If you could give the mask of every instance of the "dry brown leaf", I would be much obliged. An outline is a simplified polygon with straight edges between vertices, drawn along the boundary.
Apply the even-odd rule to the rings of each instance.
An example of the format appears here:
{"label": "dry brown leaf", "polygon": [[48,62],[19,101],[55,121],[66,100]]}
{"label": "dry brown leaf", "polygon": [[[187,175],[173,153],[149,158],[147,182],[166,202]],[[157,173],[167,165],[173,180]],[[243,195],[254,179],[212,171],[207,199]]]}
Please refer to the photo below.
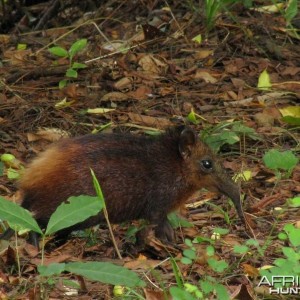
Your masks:
{"label": "dry brown leaf", "polygon": [[53,142],[57,141],[64,137],[68,137],[69,136],[67,132],[56,128],[42,128],[44,129],[40,129],[35,133],[28,133],[27,136],[28,141],[31,142],[41,140],[45,140]]}
{"label": "dry brown leaf", "polygon": [[[162,291],[156,291],[148,289],[143,289],[146,297],[146,300],[166,300],[165,295],[166,294]],[[171,299],[170,295],[167,299]]]}
{"label": "dry brown leaf", "polygon": [[18,65],[24,65],[25,57],[26,57],[31,54],[31,50],[8,50],[4,52],[4,56],[5,58],[10,60],[10,64],[15,66]]}
{"label": "dry brown leaf", "polygon": [[135,113],[128,113],[128,115],[131,121],[134,123],[142,124],[147,126],[152,127],[159,128],[159,129],[168,127],[172,125],[172,123],[168,120],[164,118],[157,117],[147,116]]}
{"label": "dry brown leaf", "polygon": [[143,260],[138,259],[136,260],[132,260],[128,262],[125,263],[124,266],[125,267],[132,270],[136,270],[140,269],[145,270],[150,270],[154,268],[162,262],[158,260],[145,259]]}
{"label": "dry brown leaf", "polygon": [[145,71],[160,75],[164,75],[166,72],[168,68],[168,64],[165,63],[161,58],[159,59],[150,54],[144,56],[139,60],[139,64],[143,69]]}
{"label": "dry brown leaf", "polygon": [[194,58],[198,60],[200,59],[204,59],[212,55],[213,55],[214,51],[212,50],[204,49],[202,50],[196,51],[193,55]]}
{"label": "dry brown leaf", "polygon": [[245,274],[251,277],[255,277],[259,276],[259,270],[255,267],[249,264],[243,263],[242,266],[244,270]]}
{"label": "dry brown leaf", "polygon": [[101,99],[101,101],[113,101],[117,102],[120,101],[124,101],[128,100],[128,96],[126,94],[119,92],[112,92],[105,94]]}
{"label": "dry brown leaf", "polygon": [[121,91],[126,90],[131,90],[133,86],[133,83],[132,78],[128,77],[124,77],[118,80],[118,81],[114,83],[114,88]]}
{"label": "dry brown leaf", "polygon": [[149,98],[149,97],[152,93],[152,91],[150,87],[142,85],[143,86],[138,87],[135,91],[128,92],[127,95],[131,98],[133,98],[137,100],[145,100]]}
{"label": "dry brown leaf", "polygon": [[199,70],[198,69],[193,77],[195,79],[201,79],[203,80],[207,83],[211,83],[213,84],[217,82],[218,80],[212,76],[212,75],[207,72],[201,71]]}

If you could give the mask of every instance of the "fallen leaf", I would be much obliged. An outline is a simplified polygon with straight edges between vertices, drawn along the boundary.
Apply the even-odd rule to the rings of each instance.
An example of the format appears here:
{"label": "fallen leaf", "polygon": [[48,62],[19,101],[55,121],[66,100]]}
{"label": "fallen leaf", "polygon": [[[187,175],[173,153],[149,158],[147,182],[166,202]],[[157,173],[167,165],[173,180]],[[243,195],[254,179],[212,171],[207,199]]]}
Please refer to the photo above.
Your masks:
{"label": "fallen leaf", "polygon": [[151,127],[161,128],[165,128],[171,126],[172,124],[172,122],[164,118],[152,117],[135,113],[128,113],[128,115],[132,122],[145,125]]}
{"label": "fallen leaf", "polygon": [[90,108],[86,110],[87,113],[92,114],[104,114],[108,112],[114,111],[116,109],[100,108],[94,108],[92,109]]}
{"label": "fallen leaf", "polygon": [[207,83],[211,83],[213,84],[217,82],[218,80],[211,75],[207,72],[201,71],[199,70],[198,69],[193,77],[195,79],[202,79]]}
{"label": "fallen leaf", "polygon": [[119,92],[112,92],[105,94],[101,99],[101,101],[112,101],[116,102],[120,101],[124,101],[128,100],[128,96],[126,94]]}

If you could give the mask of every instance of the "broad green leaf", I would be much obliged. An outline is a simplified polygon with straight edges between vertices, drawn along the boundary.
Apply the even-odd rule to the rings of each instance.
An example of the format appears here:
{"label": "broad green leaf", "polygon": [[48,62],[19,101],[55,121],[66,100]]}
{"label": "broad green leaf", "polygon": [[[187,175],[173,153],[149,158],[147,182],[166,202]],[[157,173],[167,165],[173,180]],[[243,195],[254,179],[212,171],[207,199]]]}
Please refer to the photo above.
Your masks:
{"label": "broad green leaf", "polygon": [[282,118],[283,121],[288,124],[295,126],[300,126],[300,118],[298,117],[286,116]]}
{"label": "broad green leaf", "polygon": [[228,264],[223,260],[217,260],[213,258],[208,258],[207,263],[208,261],[209,266],[216,272],[220,273],[224,271],[227,267],[228,269]]}
{"label": "broad green leaf", "polygon": [[185,228],[189,228],[194,226],[193,224],[184,219],[179,217],[175,212],[171,212],[173,213],[169,213],[167,217],[168,219],[168,220],[173,228],[183,227]]}
{"label": "broad green leaf", "polygon": [[300,106],[288,106],[280,109],[279,110],[283,117],[288,116],[297,117],[295,118],[300,118]]}
{"label": "broad green leaf", "polygon": [[196,298],[191,295],[191,294],[184,290],[176,286],[174,286],[170,288],[170,293],[172,297],[172,300],[196,300]]}
{"label": "broad green leaf", "polygon": [[273,170],[277,170],[279,169],[283,170],[288,171],[292,170],[297,164],[299,160],[292,152],[293,151],[287,151],[281,152],[275,149],[272,149],[267,152],[263,157],[263,161],[265,165],[269,168]]}
{"label": "broad green leaf", "polygon": [[77,78],[78,76],[78,75],[77,71],[71,68],[69,68],[68,70],[67,68],[66,75],[68,77],[73,78]]}
{"label": "broad green leaf", "polygon": [[6,200],[2,197],[0,195],[0,219],[8,221],[11,224],[20,228],[25,229],[31,230],[36,232],[42,234],[42,232],[36,221],[32,216],[29,211],[26,210],[15,203]]}
{"label": "broad green leaf", "polygon": [[295,16],[297,15],[298,11],[298,0],[289,0],[288,3],[288,5],[285,11],[285,18],[288,23],[290,23]]}
{"label": "broad green leaf", "polygon": [[137,274],[132,271],[120,266],[115,265],[111,263],[105,262],[75,262],[66,264],[65,270],[75,274],[83,276],[88,279],[114,285],[123,285],[129,287],[141,286],[145,286],[145,283],[139,278]]}
{"label": "broad green leaf", "polygon": [[270,77],[267,71],[268,70],[264,70],[260,75],[258,81],[258,86],[257,84],[258,89],[263,90],[269,90],[272,86],[270,79]]}
{"label": "broad green leaf", "polygon": [[216,292],[218,299],[226,300],[230,300],[231,299],[226,288],[224,288],[226,287],[220,284],[217,284],[215,287]]}
{"label": "broad green leaf", "polygon": [[48,276],[59,275],[63,272],[65,271],[65,263],[52,263],[46,266],[44,265],[39,265],[38,267],[38,271],[41,276]]}
{"label": "broad green leaf", "polygon": [[82,63],[74,62],[72,66],[73,69],[82,69],[87,67],[87,65]]}
{"label": "broad green leaf", "polygon": [[74,56],[76,54],[83,49],[84,49],[87,43],[87,39],[81,39],[79,40],[72,44],[72,45],[69,50],[69,54],[71,58],[71,60]]}
{"label": "broad green leaf", "polygon": [[208,247],[207,245],[206,251],[208,256],[211,256],[215,254],[215,250],[213,246],[209,245]]}
{"label": "broad green leaf", "polygon": [[243,245],[235,245],[233,249],[234,251],[234,253],[241,254],[245,254],[249,249],[247,246]]}
{"label": "broad green leaf", "polygon": [[239,136],[234,132],[232,131],[222,131],[224,132],[217,133],[210,135],[205,138],[205,142],[216,152],[218,152],[222,146],[226,144],[230,144],[231,145],[239,142],[240,140]]}
{"label": "broad green leaf", "polygon": [[292,224],[288,224],[284,226],[284,230],[287,234],[289,238],[290,241],[294,247],[299,247],[300,245],[300,228],[295,228]]}
{"label": "broad green leaf", "polygon": [[96,215],[102,210],[103,206],[97,197],[83,195],[76,197],[70,197],[67,201],[61,204],[51,216],[45,233],[47,235],[53,234],[53,233],[81,222],[92,216]]}
{"label": "broad green leaf", "polygon": [[192,260],[191,259],[186,257],[182,257],[180,261],[182,261],[180,262],[186,265],[191,265],[192,264]]}
{"label": "broad green leaf", "polygon": [[64,49],[64,48],[57,46],[49,48],[49,52],[54,55],[61,57],[68,57],[69,55],[67,51],[67,50]]}
{"label": "broad green leaf", "polygon": [[195,259],[196,259],[197,255],[196,257],[196,252],[194,250],[190,249],[186,249],[183,251],[183,255],[188,258],[192,260]]}
{"label": "broad green leaf", "polygon": [[60,81],[59,82],[59,89],[60,89],[64,88],[67,84],[68,80],[62,80]]}
{"label": "broad green leaf", "polygon": [[279,109],[283,117],[282,120],[287,123],[291,125],[300,125],[300,107],[298,106],[290,106],[286,107]]}
{"label": "broad green leaf", "polygon": [[300,207],[300,197],[294,197],[296,198],[288,199],[287,201],[289,206],[292,207]]}
{"label": "broad green leaf", "polygon": [[20,178],[20,173],[19,171],[12,168],[8,168],[10,169],[7,169],[7,175],[8,179],[15,180]]}

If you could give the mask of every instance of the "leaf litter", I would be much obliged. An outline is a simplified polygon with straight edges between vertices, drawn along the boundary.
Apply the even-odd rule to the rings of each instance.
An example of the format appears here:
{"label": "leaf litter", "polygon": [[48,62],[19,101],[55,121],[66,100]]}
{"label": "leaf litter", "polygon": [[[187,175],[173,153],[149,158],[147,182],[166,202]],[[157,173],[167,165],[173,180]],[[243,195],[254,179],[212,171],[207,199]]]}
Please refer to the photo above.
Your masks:
{"label": "leaf litter", "polygon": [[[300,75],[299,36],[288,30],[284,16],[269,9],[274,9],[272,0],[267,5],[246,9],[240,4],[233,7],[229,14],[219,14],[213,29],[207,33],[202,12],[180,2],[167,5],[165,1],[138,2],[135,6],[132,1],[88,2],[92,7],[70,0],[57,6],[54,1],[43,1],[39,4],[27,4],[28,14],[14,14],[9,2],[5,3],[7,11],[2,11],[1,31],[0,106],[0,154],[11,153],[24,165],[47,145],[63,136],[74,136],[102,130],[115,129],[155,134],[173,124],[191,123],[200,134],[206,131],[211,138],[215,133],[228,139],[217,145],[228,169],[233,173],[247,173],[247,179],[241,183],[244,205],[256,239],[261,243],[271,234],[277,247],[282,247],[282,242],[275,239],[286,223],[299,223],[299,211],[286,207],[286,201],[300,194],[299,180],[300,166],[296,164],[290,178],[276,179],[276,174],[262,163],[267,150],[299,152],[299,117]],[[180,259],[187,246],[184,241],[199,236],[210,239],[215,227],[229,228],[230,234],[224,236],[224,243],[215,243],[215,257],[233,264],[237,259],[231,248],[245,243],[244,228],[235,221],[233,209],[224,198],[205,191],[194,196],[180,214],[195,227],[178,227],[176,247],[168,247],[150,237],[143,256],[135,258],[132,243],[126,236],[127,226],[114,226],[118,246],[123,250],[124,262],[117,261],[106,227],[90,230],[97,239],[97,243],[75,237],[63,245],[46,253],[46,262],[87,261],[109,260],[145,272],[150,283],[144,294],[147,299],[164,299],[158,278],[168,287],[175,282],[170,256]],[[257,283],[258,268],[272,263],[278,254],[272,247],[267,247],[265,255],[257,259],[253,256],[233,270],[229,279],[209,268],[204,244],[196,244],[197,260],[191,265],[178,264],[187,282],[194,282],[202,275],[210,275],[225,283],[232,295],[247,295],[248,299],[254,299]],[[22,278],[8,268],[16,265],[15,244],[1,243],[1,295],[21,299],[36,299],[42,292],[29,286],[24,295],[20,295],[18,285],[25,285],[27,279],[33,284],[37,279],[36,266],[40,261],[39,255],[19,238],[19,257],[22,267]],[[87,39],[87,46],[75,54],[76,62],[86,64],[87,68],[77,69],[77,79],[65,77],[71,64],[66,57],[55,57],[49,50],[53,45],[68,49],[78,40]],[[81,294],[75,293],[77,299],[110,298],[112,294],[110,287],[77,276]],[[18,196],[16,182],[7,178],[4,167],[0,181],[0,194],[13,201]],[[247,132],[239,132],[227,123],[240,121],[261,137],[257,140]],[[67,297],[61,282],[49,290],[50,298]],[[67,79],[67,85],[62,89],[58,88],[59,82]],[[208,130],[225,124],[218,133]],[[224,211],[229,213],[231,222],[225,222]],[[216,204],[221,210],[211,206],[209,202]]]}

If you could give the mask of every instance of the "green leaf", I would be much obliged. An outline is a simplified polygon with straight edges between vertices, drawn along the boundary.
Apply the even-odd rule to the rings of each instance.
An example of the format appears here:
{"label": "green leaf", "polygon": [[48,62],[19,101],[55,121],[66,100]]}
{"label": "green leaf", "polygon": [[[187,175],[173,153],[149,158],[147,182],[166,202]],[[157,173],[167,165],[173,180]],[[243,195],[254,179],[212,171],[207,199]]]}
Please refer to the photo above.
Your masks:
{"label": "green leaf", "polygon": [[243,245],[235,245],[233,249],[234,251],[234,253],[241,254],[245,254],[249,249],[247,246]]}
{"label": "green leaf", "polygon": [[275,149],[271,149],[273,150],[269,150],[263,157],[263,160],[266,166],[271,169],[276,170],[281,169],[287,171],[291,171],[297,164],[299,160],[292,152],[293,151],[288,151],[280,152]]}
{"label": "green leaf", "polygon": [[8,222],[14,226],[20,227],[22,229],[26,229],[34,231],[40,234],[42,234],[42,232],[36,221],[32,216],[29,211],[26,210],[15,203],[6,200],[2,197],[0,195],[0,219],[8,221]]}
{"label": "green leaf", "polygon": [[291,224],[286,224],[283,229],[287,234],[292,245],[296,247],[300,246],[300,228],[296,228]]}
{"label": "green leaf", "polygon": [[288,124],[296,126],[300,126],[300,118],[298,117],[288,116],[286,116],[282,118],[283,121]]}
{"label": "green leaf", "polygon": [[74,62],[72,66],[73,69],[82,69],[87,67],[87,65],[82,63]]}
{"label": "green leaf", "polygon": [[228,264],[223,260],[217,260],[213,258],[208,258],[207,263],[208,261],[209,266],[216,272],[220,273],[224,271],[227,267],[228,269]]}
{"label": "green leaf", "polygon": [[52,263],[46,266],[44,265],[39,265],[38,267],[38,271],[41,276],[48,276],[59,275],[63,272],[65,271],[65,263]]}
{"label": "green leaf", "polygon": [[8,168],[10,169],[7,169],[7,175],[8,179],[15,180],[20,178],[20,174],[19,171],[12,168]]}
{"label": "green leaf", "polygon": [[278,234],[278,238],[281,240],[283,240],[283,241],[288,239],[288,236],[284,233],[282,232]]}
{"label": "green leaf", "polygon": [[70,263],[66,264],[65,270],[66,270],[72,273],[86,277],[88,279],[114,285],[123,285],[129,287],[141,286],[145,286],[145,282],[140,279],[137,274],[123,267],[115,265],[111,263],[105,262],[96,262],[87,262],[86,263],[78,262]]}
{"label": "green leaf", "polygon": [[187,118],[190,123],[191,121],[191,123],[196,125],[200,123],[200,122],[196,117],[196,115],[193,108],[192,108],[190,113],[188,114]]}
{"label": "green leaf", "polygon": [[25,44],[19,43],[17,46],[17,50],[26,50],[27,48],[27,44]]}
{"label": "green leaf", "polygon": [[172,297],[173,300],[197,300],[191,294],[184,290],[178,287],[174,286],[170,288],[170,293]]}
{"label": "green leaf", "polygon": [[258,80],[258,84],[257,85],[258,89],[263,90],[269,90],[272,86],[270,79],[270,77],[267,71],[268,70],[264,70],[260,75]]}
{"label": "green leaf", "polygon": [[60,89],[64,88],[67,84],[68,80],[64,80],[66,79],[59,81],[59,89]]}
{"label": "green leaf", "polygon": [[289,2],[288,0],[288,5],[285,11],[285,18],[288,23],[290,23],[295,16],[297,15],[298,11],[298,4],[297,6],[298,0],[290,0]]}
{"label": "green leaf", "polygon": [[61,47],[55,46],[56,47],[52,47],[48,49],[51,54],[61,57],[68,57],[69,55],[67,51],[66,49],[65,51],[65,49]]}
{"label": "green leaf", "polygon": [[68,70],[67,68],[66,75],[68,77],[73,78],[77,78],[78,76],[78,75],[77,71],[71,68],[69,68]]}
{"label": "green leaf", "polygon": [[208,247],[207,245],[206,251],[208,256],[211,256],[215,254],[215,250],[213,246],[209,245]]}
{"label": "green leaf", "polygon": [[221,284],[217,284],[215,287],[216,292],[218,299],[226,300],[230,300],[231,299],[226,288],[222,285]]}
{"label": "green leaf", "polygon": [[171,212],[173,213],[169,213],[168,216],[167,216],[170,223],[173,228],[183,227],[185,228],[189,228],[194,226],[193,224],[184,219],[179,217],[175,212]]}
{"label": "green leaf", "polygon": [[186,249],[183,251],[183,255],[188,258],[192,260],[195,259],[196,259],[197,255],[196,257],[196,253],[195,250],[190,249]]}
{"label": "green leaf", "polygon": [[69,54],[71,59],[75,56],[74,55],[83,49],[84,49],[87,43],[87,39],[81,39],[79,40],[72,44],[72,45],[69,50]]}
{"label": "green leaf", "polygon": [[191,41],[197,42],[195,43],[201,44],[202,42],[202,36],[203,35],[199,34],[191,39],[193,40]]}
{"label": "green leaf", "polygon": [[300,197],[296,197],[292,199],[288,199],[287,202],[290,207],[300,207]]}
{"label": "green leaf", "polygon": [[216,233],[220,234],[221,235],[225,235],[229,233],[229,230],[225,228],[214,228],[213,232]]}
{"label": "green leaf", "polygon": [[231,145],[239,142],[240,140],[239,136],[234,132],[232,131],[223,131],[219,133],[218,133],[208,136],[205,138],[205,142],[215,151],[218,152],[222,145],[229,144]]}
{"label": "green leaf", "polygon": [[82,196],[68,198],[67,203],[62,203],[51,216],[45,233],[47,235],[53,234],[53,233],[81,222],[92,216],[96,215],[102,210],[103,206],[97,197],[88,196],[84,195],[80,195]]}
{"label": "green leaf", "polygon": [[186,257],[182,257],[181,259],[181,263],[182,263],[186,265],[191,265],[193,263],[192,260]]}
{"label": "green leaf", "polygon": [[253,239],[248,239],[250,240],[247,240],[245,244],[248,246],[252,246],[259,247],[259,244],[257,240]]}
{"label": "green leaf", "polygon": [[92,177],[94,188],[98,197],[98,201],[100,201],[103,208],[106,207],[104,196],[100,185],[94,172],[92,169],[90,169]]}

